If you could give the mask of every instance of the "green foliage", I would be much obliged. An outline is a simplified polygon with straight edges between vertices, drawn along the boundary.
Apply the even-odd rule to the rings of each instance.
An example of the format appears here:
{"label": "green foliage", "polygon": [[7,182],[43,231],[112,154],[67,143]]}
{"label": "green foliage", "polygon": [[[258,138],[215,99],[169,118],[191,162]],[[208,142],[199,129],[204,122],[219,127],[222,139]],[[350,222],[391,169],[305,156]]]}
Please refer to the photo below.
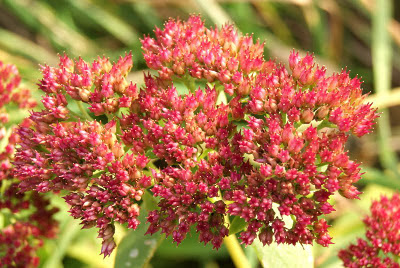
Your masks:
{"label": "green foliage", "polygon": [[188,235],[182,242],[178,247],[174,242],[171,237],[166,238],[160,246],[156,252],[156,259],[158,256],[161,260],[170,261],[172,260],[182,262],[193,260],[198,260],[202,262],[212,261],[210,260],[229,258],[229,255],[223,243],[222,247],[218,251],[214,250],[210,244],[205,245],[199,242],[199,236],[193,228],[188,234]]}
{"label": "green foliage", "polygon": [[313,256],[312,247],[309,245],[300,246],[302,245],[295,245],[297,246],[282,244],[278,245],[275,243],[264,247],[260,241],[257,238],[253,243],[253,247],[255,248],[257,255],[263,267],[267,268],[268,267],[295,268],[309,268],[313,267]]}
{"label": "green foliage", "polygon": [[150,211],[158,209],[157,203],[158,205],[158,200],[147,190],[145,190],[145,192],[143,196],[142,195],[143,202],[143,206],[145,210],[146,211]]}
{"label": "green foliage", "polygon": [[242,218],[238,216],[235,216],[233,220],[230,225],[229,231],[229,235],[235,234],[241,231],[247,227],[248,223]]}
{"label": "green foliage", "polygon": [[117,248],[117,252],[115,260],[115,268],[130,267],[136,268],[144,267],[148,264],[155,251],[160,244],[164,238],[164,234],[157,233],[150,236],[145,234],[149,225],[146,221],[145,216],[148,212],[146,210],[142,209],[139,219],[141,223],[136,230],[129,231],[120,243]]}

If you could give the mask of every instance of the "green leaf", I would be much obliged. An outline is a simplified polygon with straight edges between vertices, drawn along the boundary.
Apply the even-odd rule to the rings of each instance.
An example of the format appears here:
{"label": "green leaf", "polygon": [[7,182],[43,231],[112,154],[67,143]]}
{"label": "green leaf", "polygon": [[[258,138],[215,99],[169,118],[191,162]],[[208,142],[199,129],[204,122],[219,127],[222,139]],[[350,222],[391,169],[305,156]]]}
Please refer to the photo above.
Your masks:
{"label": "green leaf", "polygon": [[148,213],[142,208],[142,213],[139,219],[141,223],[136,230],[133,230],[127,233],[117,248],[117,253],[115,261],[115,267],[121,268],[126,267],[134,268],[145,267],[153,256],[155,251],[162,241],[163,241],[164,235],[158,232],[150,236],[145,234],[147,230],[149,224],[147,223],[144,215]]}
{"label": "green leaf", "polygon": [[247,227],[248,223],[242,218],[238,216],[235,216],[231,224],[230,225],[229,231],[229,235],[235,234],[241,231],[245,228]]}
{"label": "green leaf", "polygon": [[152,150],[150,150],[145,153],[146,157],[150,158],[151,159],[157,159],[158,158],[154,153]]}
{"label": "green leaf", "polygon": [[158,208],[157,204],[158,204],[156,197],[154,197],[147,189],[146,191],[145,189],[144,194],[142,197],[144,208],[148,211],[157,210]]}
{"label": "green leaf", "polygon": [[255,250],[254,247],[245,247],[244,250],[245,255],[249,263],[251,268],[257,268],[259,265],[259,263],[257,255]]}
{"label": "green leaf", "polygon": [[269,268],[273,267],[286,268],[304,268],[313,267],[313,262],[312,245],[296,245],[296,246],[284,244],[279,244],[273,243],[269,246],[265,246],[256,238],[252,244],[263,267]]}
{"label": "green leaf", "polygon": [[364,173],[359,183],[362,185],[375,184],[376,184],[393,189],[400,189],[400,182],[393,172],[387,171],[389,172],[383,172],[380,170],[375,168],[364,166],[362,166],[362,172]]}
{"label": "green leaf", "polygon": [[182,82],[174,82],[174,85],[178,94],[181,95],[186,95],[190,93],[188,87]]}
{"label": "green leaf", "polygon": [[161,246],[157,249],[156,256],[164,259],[177,260],[192,260],[194,259],[204,261],[211,260],[228,258],[229,255],[224,243],[218,251],[214,249],[210,243],[205,245],[199,242],[199,234],[194,226],[192,226],[190,231],[182,242],[178,247],[171,236],[165,239]]}
{"label": "green leaf", "polygon": [[[269,268],[273,267],[288,268],[304,268],[313,267],[313,254],[311,245],[303,245],[297,244],[296,246],[284,244],[278,244],[274,242],[270,245],[264,246],[257,237],[252,244],[263,267]],[[282,220],[284,221],[287,228],[291,228],[293,224],[293,221],[290,216],[282,216]],[[278,208],[278,204],[274,203],[272,204],[275,213],[280,214]]]}

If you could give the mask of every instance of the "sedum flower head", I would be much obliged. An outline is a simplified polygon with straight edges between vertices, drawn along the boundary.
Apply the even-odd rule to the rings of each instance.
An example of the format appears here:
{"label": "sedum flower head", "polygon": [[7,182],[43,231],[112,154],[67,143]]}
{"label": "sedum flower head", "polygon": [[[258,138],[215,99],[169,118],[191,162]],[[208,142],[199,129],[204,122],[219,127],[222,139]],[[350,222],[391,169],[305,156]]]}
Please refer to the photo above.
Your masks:
{"label": "sedum flower head", "polygon": [[[44,110],[32,113],[33,127],[20,127],[21,142],[15,161],[17,175],[22,179],[20,187],[25,190],[68,192],[64,199],[71,207],[71,215],[81,220],[85,227],[97,226],[103,242],[102,254],[109,255],[115,246],[113,239],[114,223],[119,222],[133,229],[139,224],[137,218],[142,195],[147,190],[158,198],[158,209],[149,212],[147,219],[150,224],[147,233],[152,234],[159,231],[171,236],[179,244],[186,236],[192,225],[199,232],[201,241],[219,248],[225,236],[229,234],[229,219],[240,217],[247,223],[240,235],[242,242],[248,245],[258,236],[263,243],[311,244],[314,240],[325,246],[331,243],[327,230],[329,224],[321,217],[335,210],[328,202],[330,196],[337,192],[348,198],[357,198],[359,193],[354,185],[360,178],[359,164],[349,159],[344,147],[350,133],[361,136],[369,132],[377,115],[371,104],[365,104],[358,78],[351,79],[346,71],[327,77],[324,69],[315,65],[312,55],[302,58],[294,51],[290,56],[289,68],[273,61],[264,61],[263,44],[253,42],[252,37],[239,34],[231,25],[213,29],[207,29],[199,16],[191,16],[188,21],[169,20],[163,29],[155,29],[156,38],[145,37],[142,41],[144,56],[149,67],[158,71],[158,75],[145,74],[145,84],[139,89],[125,79],[132,65],[130,54],[113,64],[103,57],[89,64],[80,59],[74,61],[65,56],[61,56],[59,67],[42,67],[43,77],[39,86],[47,94],[43,98]],[[288,215],[294,219],[292,226],[285,224],[284,219]]]}
{"label": "sedum flower head", "polygon": [[[113,65],[106,58],[100,58],[91,64],[79,59],[74,62],[66,56],[61,56],[58,68],[42,66],[43,77],[38,86],[47,94],[41,99],[45,109],[31,114],[30,118],[34,124],[30,127],[20,127],[18,131],[21,139],[15,161],[16,169],[15,173],[21,180],[20,186],[23,191],[33,190],[40,192],[66,192],[64,199],[71,207],[70,212],[73,217],[81,220],[84,228],[99,227],[99,236],[103,241],[102,253],[107,257],[116,246],[113,238],[115,221],[135,229],[140,222],[136,219],[139,214],[138,202],[143,194],[142,180],[146,181],[148,177],[143,176],[142,170],[148,161],[146,156],[129,153],[120,138],[120,119],[117,114],[122,107],[130,113],[132,103],[137,97],[136,87],[126,82],[125,77],[132,66],[130,53]],[[92,120],[89,113],[97,119]]]}
{"label": "sedum flower head", "polygon": [[359,238],[356,244],[350,244],[347,248],[340,251],[338,256],[342,260],[345,267],[350,267],[354,268],[359,267],[400,267],[397,261],[400,251],[400,195],[396,193],[390,198],[382,195],[381,199],[373,202],[370,209],[372,215],[364,217],[364,222],[366,229],[365,239]]}
{"label": "sedum flower head", "polygon": [[[185,78],[196,85],[189,94],[179,97],[171,88],[166,91],[175,98],[166,103],[154,101],[162,112],[160,116],[166,118],[165,126],[160,126],[155,121],[149,133],[167,134],[168,140],[182,138],[185,143],[176,140],[174,144],[186,146],[168,146],[163,138],[163,152],[169,153],[185,149],[191,152],[198,150],[194,157],[174,159],[180,166],[170,166],[156,173],[158,182],[151,191],[161,198],[160,209],[149,213],[150,234],[160,229],[167,234],[171,234],[178,244],[185,236],[191,225],[196,224],[202,241],[211,243],[218,248],[227,232],[225,217],[237,216],[245,220],[248,226],[240,233],[241,242],[249,245],[258,236],[264,245],[272,242],[294,244],[311,244],[314,240],[325,247],[332,242],[327,230],[328,224],[321,216],[331,213],[334,209],[329,202],[329,197],[338,191],[347,198],[357,198],[359,193],[354,184],[361,178],[359,164],[349,159],[345,146],[349,134],[362,136],[370,131],[377,114],[370,104],[365,103],[358,78],[350,78],[346,71],[328,76],[324,67],[316,65],[311,54],[301,58],[295,51],[289,57],[289,68],[273,61],[265,61],[263,55],[263,44],[253,42],[251,36],[242,36],[230,24],[218,29],[207,29],[199,16],[192,16],[187,21],[171,20],[166,23],[164,29],[155,29],[156,38],[145,37],[142,41],[145,59],[149,67],[158,71],[158,79],[165,83]],[[292,216],[294,220],[292,227],[283,222],[284,216]],[[180,102],[185,102],[184,111],[174,108]],[[173,131],[164,131],[169,124],[174,124]],[[187,147],[188,142],[197,145],[191,150]],[[224,96],[226,101],[220,102],[220,96]],[[205,89],[196,88],[206,83]],[[190,156],[182,150],[181,156]]]}

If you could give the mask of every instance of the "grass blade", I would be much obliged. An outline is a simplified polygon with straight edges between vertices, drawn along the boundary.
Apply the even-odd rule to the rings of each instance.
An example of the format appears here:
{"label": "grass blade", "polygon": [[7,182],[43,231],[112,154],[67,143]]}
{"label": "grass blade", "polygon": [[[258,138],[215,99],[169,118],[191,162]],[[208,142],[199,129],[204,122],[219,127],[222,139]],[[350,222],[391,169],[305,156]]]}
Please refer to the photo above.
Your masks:
{"label": "grass blade", "polygon": [[138,41],[138,36],[134,29],[129,25],[119,18],[106,10],[86,0],[70,0],[66,2],[76,11],[85,16],[89,18],[95,23],[101,27],[120,41],[126,45],[130,45]]}
{"label": "grass blade", "polygon": [[95,50],[95,46],[92,41],[70,27],[56,15],[57,10],[54,10],[49,6],[42,2],[38,1],[14,0],[5,0],[4,2],[7,6],[15,14],[24,22],[27,27],[32,29],[39,33],[50,41],[60,50],[69,50],[75,54],[79,55]]}
{"label": "grass blade", "polygon": [[58,61],[57,57],[42,47],[36,44],[29,40],[9,31],[0,28],[0,47],[17,55],[21,55],[38,63],[47,63],[53,65]]}
{"label": "grass blade", "polygon": [[[372,17],[372,44],[371,42],[372,53],[373,69],[374,85],[377,96],[384,96],[390,93],[391,81],[391,62],[392,50],[390,34],[387,29],[392,15],[392,0],[379,0],[375,2],[376,7]],[[397,157],[391,149],[389,142],[390,140],[391,134],[389,114],[387,109],[381,109],[382,115],[378,120],[378,129],[380,149],[380,159],[382,164],[385,168],[393,171],[397,177],[399,177],[399,173],[397,169]]]}
{"label": "grass blade", "polygon": [[62,259],[63,259],[68,248],[72,241],[75,237],[80,229],[81,229],[77,221],[73,221],[75,220],[71,218],[69,218],[57,240],[57,246],[52,253],[52,254],[46,262],[44,263],[43,268],[49,268],[58,267],[63,264],[62,263]]}

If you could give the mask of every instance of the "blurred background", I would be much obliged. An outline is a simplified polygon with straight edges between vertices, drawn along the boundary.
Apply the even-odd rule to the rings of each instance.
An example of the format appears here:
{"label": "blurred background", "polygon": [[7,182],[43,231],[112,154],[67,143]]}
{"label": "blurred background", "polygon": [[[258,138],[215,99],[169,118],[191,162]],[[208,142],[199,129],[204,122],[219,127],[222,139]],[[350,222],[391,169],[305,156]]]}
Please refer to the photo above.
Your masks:
{"label": "blurred background", "polygon": [[[235,24],[241,32],[252,34],[255,39],[265,40],[265,57],[286,63],[291,50],[295,49],[303,52],[313,52],[318,63],[327,67],[329,73],[336,72],[346,67],[352,75],[362,77],[365,93],[370,92],[369,101],[373,101],[382,113],[375,132],[360,140],[350,140],[348,147],[353,159],[363,162],[364,176],[357,186],[364,192],[360,200],[350,201],[338,195],[334,197],[336,212],[330,215],[329,222],[332,226],[330,233],[335,244],[328,248],[314,247],[314,267],[342,267],[336,255],[338,250],[346,246],[364,233],[362,218],[368,211],[371,201],[383,194],[389,194],[400,189],[400,177],[397,153],[400,149],[400,59],[400,1],[396,0],[252,0],[95,0],[0,0],[0,61],[16,64],[27,87],[34,89],[40,75],[38,64],[56,65],[58,61],[57,54],[65,52],[71,57],[79,57],[91,61],[99,55],[105,55],[114,60],[129,51],[133,52],[134,66],[129,79],[141,84],[142,74],[147,68],[142,56],[139,39],[148,34],[152,35],[155,26],[160,27],[170,16],[185,19],[192,13],[201,14],[207,25],[220,25],[228,21]],[[53,202],[63,207],[63,211],[57,214],[62,223],[60,234],[56,241],[48,241],[40,252],[42,260],[41,267],[113,267],[114,255],[104,260],[100,255],[100,240],[96,240],[96,229],[80,231],[79,223],[69,216],[61,198],[53,198]],[[163,242],[150,263],[151,267],[234,267],[224,246],[217,252],[198,243],[195,233],[178,247],[168,239]],[[254,268],[260,266],[252,248],[248,247],[245,251]],[[119,240],[124,234],[124,227],[117,230]]]}

